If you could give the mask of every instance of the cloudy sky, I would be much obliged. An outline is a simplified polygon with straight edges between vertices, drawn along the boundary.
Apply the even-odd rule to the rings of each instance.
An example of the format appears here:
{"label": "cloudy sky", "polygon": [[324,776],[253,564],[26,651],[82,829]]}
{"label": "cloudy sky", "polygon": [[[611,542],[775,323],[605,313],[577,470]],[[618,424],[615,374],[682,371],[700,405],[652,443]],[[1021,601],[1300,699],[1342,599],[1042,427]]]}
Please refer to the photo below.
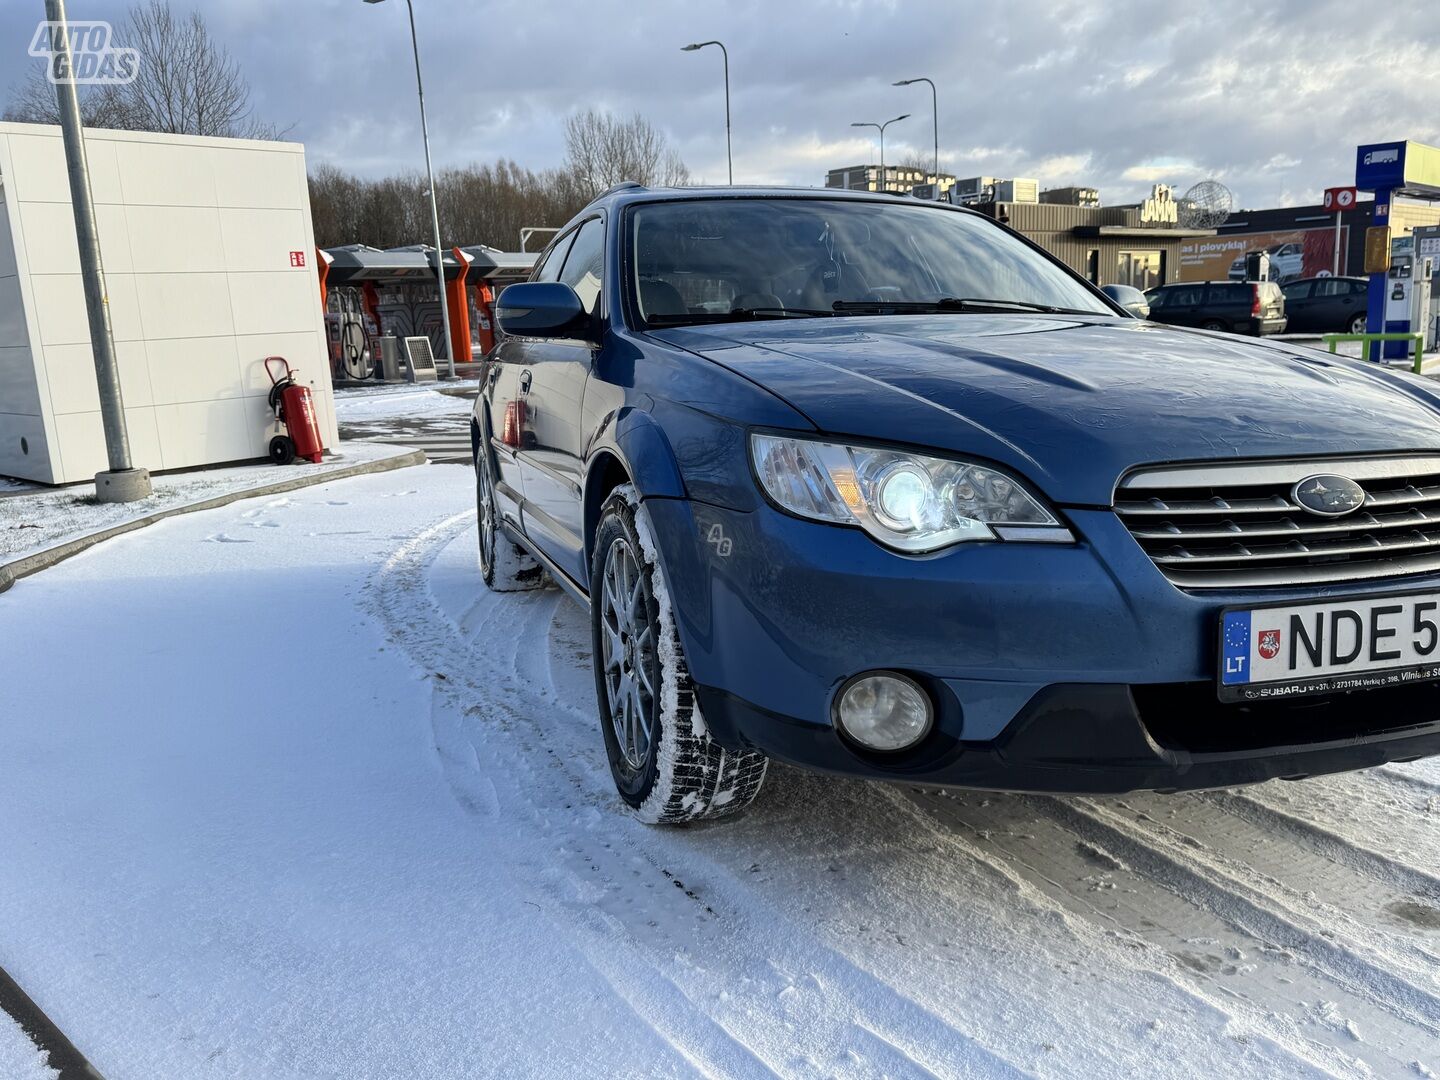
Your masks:
{"label": "cloudy sky", "polygon": [[[1230,186],[1242,207],[1316,202],[1323,187],[1352,181],[1355,145],[1404,137],[1440,144],[1440,3],[1364,5],[1351,0],[1008,0],[436,0],[415,0],[437,165],[506,158],[539,169],[563,160],[562,117],[590,106],[642,113],[670,136],[697,178],[724,181],[725,157],[721,57],[717,49],[681,53],[685,42],[721,37],[730,48],[736,181],[819,185],[828,168],[875,159],[873,133],[849,125],[914,112],[887,132],[887,160],[932,149],[931,104],[927,86],[893,87],[895,79],[928,75],[938,86],[941,167],[961,175],[1035,176],[1046,186],[1091,183],[1108,203],[1134,200],[1160,180],[1183,188],[1212,175]],[[370,6],[358,0],[204,0],[199,5],[251,80],[257,113],[307,145],[310,158],[374,175],[422,165],[404,0]],[[22,77],[42,0],[0,0],[0,93]],[[68,0],[70,18],[120,18],[127,4],[110,0]],[[197,0],[172,0],[177,11]]]}

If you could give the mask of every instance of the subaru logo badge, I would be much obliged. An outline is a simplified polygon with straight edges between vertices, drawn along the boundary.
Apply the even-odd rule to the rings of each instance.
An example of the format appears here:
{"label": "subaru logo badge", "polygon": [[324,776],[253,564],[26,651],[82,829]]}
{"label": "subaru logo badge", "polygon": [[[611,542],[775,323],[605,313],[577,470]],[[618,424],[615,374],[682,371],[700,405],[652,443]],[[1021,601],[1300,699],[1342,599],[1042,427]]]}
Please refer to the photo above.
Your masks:
{"label": "subaru logo badge", "polygon": [[1291,499],[1308,513],[1328,517],[1339,517],[1355,511],[1365,503],[1366,491],[1353,480],[1342,476],[1330,474],[1320,474],[1304,478],[1292,487]]}

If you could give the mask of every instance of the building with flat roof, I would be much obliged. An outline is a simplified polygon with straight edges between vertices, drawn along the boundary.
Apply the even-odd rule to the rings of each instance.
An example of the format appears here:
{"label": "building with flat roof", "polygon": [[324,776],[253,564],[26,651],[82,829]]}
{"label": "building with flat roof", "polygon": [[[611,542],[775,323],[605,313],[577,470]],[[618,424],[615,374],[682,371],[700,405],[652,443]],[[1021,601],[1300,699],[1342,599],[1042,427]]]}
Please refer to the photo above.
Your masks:
{"label": "building with flat roof", "polygon": [[1127,284],[1143,291],[1164,283],[1179,280],[1182,244],[1214,237],[1215,230],[1181,228],[1165,221],[1147,220],[1142,207],[1101,207],[1038,202],[989,202],[972,205],[973,209],[1001,221],[1050,252],[1096,285]]}
{"label": "building with flat roof", "polygon": [[906,166],[886,164],[884,171],[885,175],[882,182],[880,167],[876,165],[856,165],[830,170],[827,174],[825,187],[865,191],[886,191],[908,194],[918,185],[937,185],[942,198],[955,183],[955,176],[947,173],[936,174],[932,171]]}

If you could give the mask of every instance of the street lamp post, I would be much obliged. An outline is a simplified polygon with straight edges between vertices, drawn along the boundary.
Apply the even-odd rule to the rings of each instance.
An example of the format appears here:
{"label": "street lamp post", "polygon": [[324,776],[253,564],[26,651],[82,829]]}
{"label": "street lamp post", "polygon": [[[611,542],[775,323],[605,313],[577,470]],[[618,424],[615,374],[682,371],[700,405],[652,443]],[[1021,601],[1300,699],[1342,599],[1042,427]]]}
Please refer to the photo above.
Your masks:
{"label": "street lamp post", "polygon": [[932,114],[934,134],[934,155],[936,180],[935,185],[935,196],[938,201],[940,197],[940,172],[938,146],[938,96],[935,85],[932,80],[926,77],[897,80],[893,85],[899,87],[921,82],[928,84],[932,93]]}
{"label": "street lamp post", "polygon": [[133,502],[153,493],[149,471],[133,464],[111,322],[78,97],[71,54],[64,0],[46,0],[46,17],[54,29],[55,55],[51,57],[50,77],[55,86],[65,151],[83,287],[109,470],[95,475],[96,497],[99,502]]}
{"label": "street lamp post", "polygon": [[728,52],[723,43],[717,40],[711,40],[703,42],[688,44],[682,47],[682,51],[696,51],[710,45],[718,46],[722,52],[723,63],[726,115],[727,165],[728,184],[733,185],[733,161],[731,149],[731,117],[730,94],[728,71]]}
{"label": "street lamp post", "polygon": [[851,126],[860,127],[874,127],[879,131],[880,169],[880,192],[888,190],[888,179],[885,168],[884,159],[884,131],[892,123],[908,118],[912,114],[902,114],[883,123],[867,122],[852,122]]}
{"label": "street lamp post", "polygon": [[[436,272],[439,290],[440,311],[450,378],[456,377],[456,363],[450,325],[443,261],[443,256],[436,190],[431,159],[425,110],[421,69],[412,0],[406,0],[412,37],[420,111],[434,236]],[[384,0],[364,0],[368,4],[378,4]]]}

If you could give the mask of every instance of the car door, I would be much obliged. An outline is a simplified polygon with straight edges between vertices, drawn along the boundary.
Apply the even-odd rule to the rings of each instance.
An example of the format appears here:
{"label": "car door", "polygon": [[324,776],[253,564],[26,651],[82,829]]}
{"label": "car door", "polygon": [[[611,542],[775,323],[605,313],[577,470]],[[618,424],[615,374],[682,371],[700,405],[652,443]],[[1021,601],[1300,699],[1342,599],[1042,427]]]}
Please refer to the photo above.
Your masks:
{"label": "car door", "polygon": [[[526,534],[564,571],[579,581],[585,581],[582,504],[584,440],[581,417],[585,389],[597,344],[594,338],[532,340],[526,343],[519,384],[529,433],[518,454],[525,497],[524,518]],[[572,287],[597,325],[601,315],[601,283],[605,244],[605,218],[598,216],[587,219],[576,230],[557,279]]]}
{"label": "car door", "polygon": [[[522,505],[525,497],[519,455],[526,443],[533,441],[524,396],[522,375],[528,368],[531,343],[524,339],[504,336],[491,354],[486,375],[486,394],[491,404],[489,414],[491,429],[488,433],[498,470],[496,481],[496,503],[501,518],[523,528]],[[556,281],[574,236],[572,232],[556,240],[542,257],[531,281]]]}
{"label": "car door", "polygon": [[1169,295],[1165,307],[1165,322],[1182,326],[1198,326],[1204,321],[1202,307],[1202,302],[1206,288],[1204,284],[1177,285]]}
{"label": "car door", "polygon": [[1288,319],[1287,329],[1292,332],[1312,329],[1315,316],[1315,302],[1313,298],[1316,282],[1312,280],[1292,282],[1282,288],[1286,315]]}
{"label": "car door", "polygon": [[1329,332],[1348,332],[1355,315],[1365,312],[1366,288],[1344,278],[1328,278],[1316,283],[1315,320],[1313,329]]}

